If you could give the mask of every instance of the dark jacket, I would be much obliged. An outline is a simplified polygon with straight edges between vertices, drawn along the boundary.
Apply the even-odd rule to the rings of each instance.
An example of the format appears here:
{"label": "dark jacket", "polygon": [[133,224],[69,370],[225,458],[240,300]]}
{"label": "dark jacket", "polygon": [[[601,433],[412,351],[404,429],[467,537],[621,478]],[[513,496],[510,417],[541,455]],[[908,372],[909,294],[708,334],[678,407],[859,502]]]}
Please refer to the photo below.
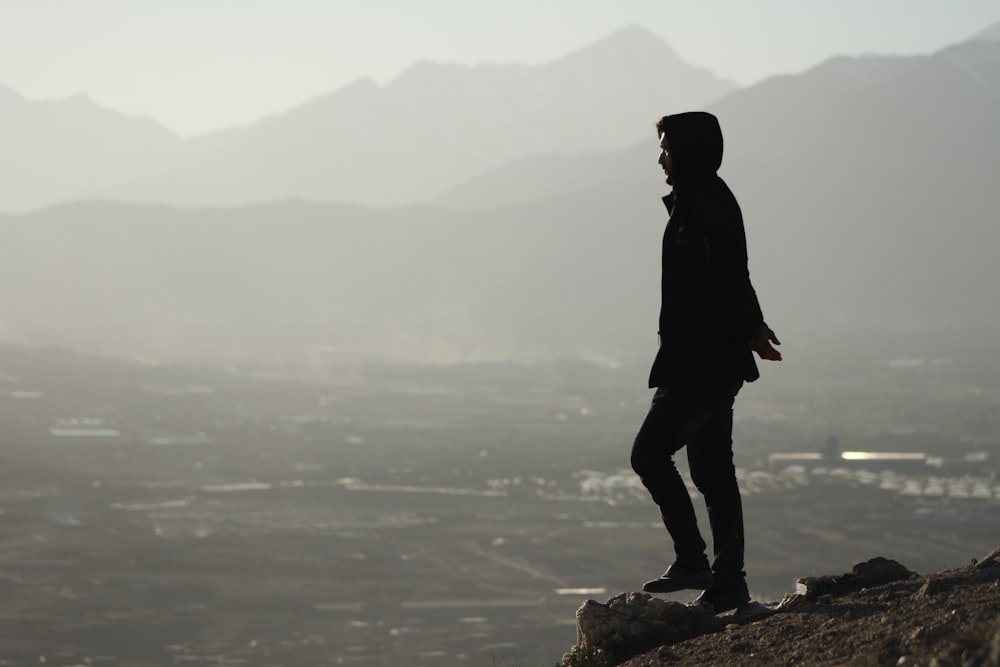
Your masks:
{"label": "dark jacket", "polygon": [[650,374],[649,387],[707,379],[755,381],[760,375],[748,344],[764,321],[748,272],[746,243],[742,215],[736,199],[726,184],[716,173],[721,164],[723,143],[718,121],[709,113],[695,112],[665,117],[662,124],[673,163],[671,181],[675,190],[663,199],[670,216],[663,236],[661,297],[659,322],[660,346]]}

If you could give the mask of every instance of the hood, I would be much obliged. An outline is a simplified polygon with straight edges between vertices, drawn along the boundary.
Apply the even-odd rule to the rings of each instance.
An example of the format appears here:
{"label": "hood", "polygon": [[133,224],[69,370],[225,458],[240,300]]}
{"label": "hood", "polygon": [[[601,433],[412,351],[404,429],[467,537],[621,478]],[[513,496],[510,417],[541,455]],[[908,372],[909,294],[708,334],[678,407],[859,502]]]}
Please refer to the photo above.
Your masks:
{"label": "hood", "polygon": [[715,175],[721,165],[723,150],[723,139],[720,126],[716,117],[708,112],[689,112],[663,117],[659,124],[666,137],[673,164],[672,183],[685,183],[700,180]]}

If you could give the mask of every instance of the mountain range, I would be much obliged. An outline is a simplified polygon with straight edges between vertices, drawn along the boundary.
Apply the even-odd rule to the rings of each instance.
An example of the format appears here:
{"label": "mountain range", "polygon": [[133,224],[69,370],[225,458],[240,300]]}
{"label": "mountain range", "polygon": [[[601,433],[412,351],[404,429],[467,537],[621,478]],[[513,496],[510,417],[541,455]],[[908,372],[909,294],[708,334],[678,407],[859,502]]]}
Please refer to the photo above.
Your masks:
{"label": "mountain range", "polygon": [[382,88],[367,78],[257,123],[182,140],[148,120],[130,118],[100,108],[82,96],[59,102],[28,102],[12,91],[0,89],[0,140],[16,148],[0,157],[0,176],[8,186],[0,191],[0,210],[19,211],[87,197],[189,206],[242,205],[290,197],[378,206],[420,202],[471,177],[527,155],[550,152],[574,154],[620,148],[638,140],[653,122],[649,109],[680,109],[702,105],[735,90],[738,86],[683,62],[667,44],[642,28],[627,27],[588,47],[541,66],[489,65],[474,67],[428,63],[415,64]]}
{"label": "mountain range", "polygon": [[[608,136],[600,148],[576,156],[539,153],[518,155],[422,204],[383,209],[288,199],[230,208],[192,208],[90,201],[0,217],[5,239],[0,257],[12,278],[1,285],[0,339],[67,345],[100,352],[178,358],[251,359],[343,359],[412,361],[566,356],[641,362],[655,350],[660,237],[665,219],[650,113],[654,118],[671,107],[653,105],[632,113],[646,138],[617,148]],[[779,332],[798,331],[799,353],[808,353],[807,331],[890,331],[955,327],[1000,327],[1000,276],[994,256],[1000,240],[991,190],[1000,168],[1000,40],[974,39],[928,56],[839,57],[797,75],[776,77],[726,95],[706,107],[719,116],[728,140],[722,171],[744,208],[754,281],[770,324]],[[164,138],[162,127],[134,120],[151,142]],[[601,126],[590,115],[572,122]]]}

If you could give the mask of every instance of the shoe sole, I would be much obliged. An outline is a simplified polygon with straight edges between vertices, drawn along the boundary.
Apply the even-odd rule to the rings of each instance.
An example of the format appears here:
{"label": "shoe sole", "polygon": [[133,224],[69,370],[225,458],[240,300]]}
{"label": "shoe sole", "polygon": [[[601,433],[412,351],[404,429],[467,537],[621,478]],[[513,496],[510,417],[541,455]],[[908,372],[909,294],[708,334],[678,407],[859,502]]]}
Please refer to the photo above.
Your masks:
{"label": "shoe sole", "polygon": [[718,615],[725,614],[729,612],[738,613],[742,609],[750,603],[743,603],[739,605],[733,606],[725,606],[720,609],[716,609],[715,606],[710,603],[702,603],[711,608],[713,614]]}
{"label": "shoe sole", "polygon": [[748,600],[733,604],[734,603],[724,603],[717,606],[711,602],[703,600],[701,601],[695,600],[692,604],[708,607],[714,615],[724,614],[731,611],[738,612],[749,605],[751,601],[748,598]]}
{"label": "shoe sole", "polygon": [[664,593],[675,592],[683,590],[705,590],[710,589],[714,582],[714,577],[709,573],[692,576],[678,580],[673,580],[661,578],[647,582],[643,585],[642,590],[651,593]]}

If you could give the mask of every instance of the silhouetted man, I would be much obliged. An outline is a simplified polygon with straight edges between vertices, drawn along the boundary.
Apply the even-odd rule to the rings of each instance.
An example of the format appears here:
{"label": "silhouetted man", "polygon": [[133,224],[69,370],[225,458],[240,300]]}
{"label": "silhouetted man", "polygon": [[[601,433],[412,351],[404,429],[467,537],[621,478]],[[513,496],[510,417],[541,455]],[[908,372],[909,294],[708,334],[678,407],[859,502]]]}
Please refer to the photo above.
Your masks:
{"label": "silhouetted man", "polygon": [[[764,359],[779,361],[782,355],[771,345],[780,343],[765,323],[748,273],[745,235],[740,207],[726,184],[716,173],[722,161],[723,141],[717,118],[702,111],[663,117],[656,125],[660,141],[659,163],[673,191],[662,199],[669,213],[662,246],[661,308],[659,319],[660,346],[650,373],[649,386],[656,389],[649,412],[635,438],[630,462],[658,506],[674,545],[675,559],[663,575],[644,584],[644,591],[661,593],[689,589],[704,590],[696,601],[710,604],[716,614],[738,608],[749,602],[744,569],[744,538],[741,499],[735,473],[732,448],[732,405],[744,381],[751,382],[760,377],[752,352]],[[674,465],[672,456],[685,446],[692,480],[705,499],[711,527],[715,560],[710,565],[686,485]]]}

